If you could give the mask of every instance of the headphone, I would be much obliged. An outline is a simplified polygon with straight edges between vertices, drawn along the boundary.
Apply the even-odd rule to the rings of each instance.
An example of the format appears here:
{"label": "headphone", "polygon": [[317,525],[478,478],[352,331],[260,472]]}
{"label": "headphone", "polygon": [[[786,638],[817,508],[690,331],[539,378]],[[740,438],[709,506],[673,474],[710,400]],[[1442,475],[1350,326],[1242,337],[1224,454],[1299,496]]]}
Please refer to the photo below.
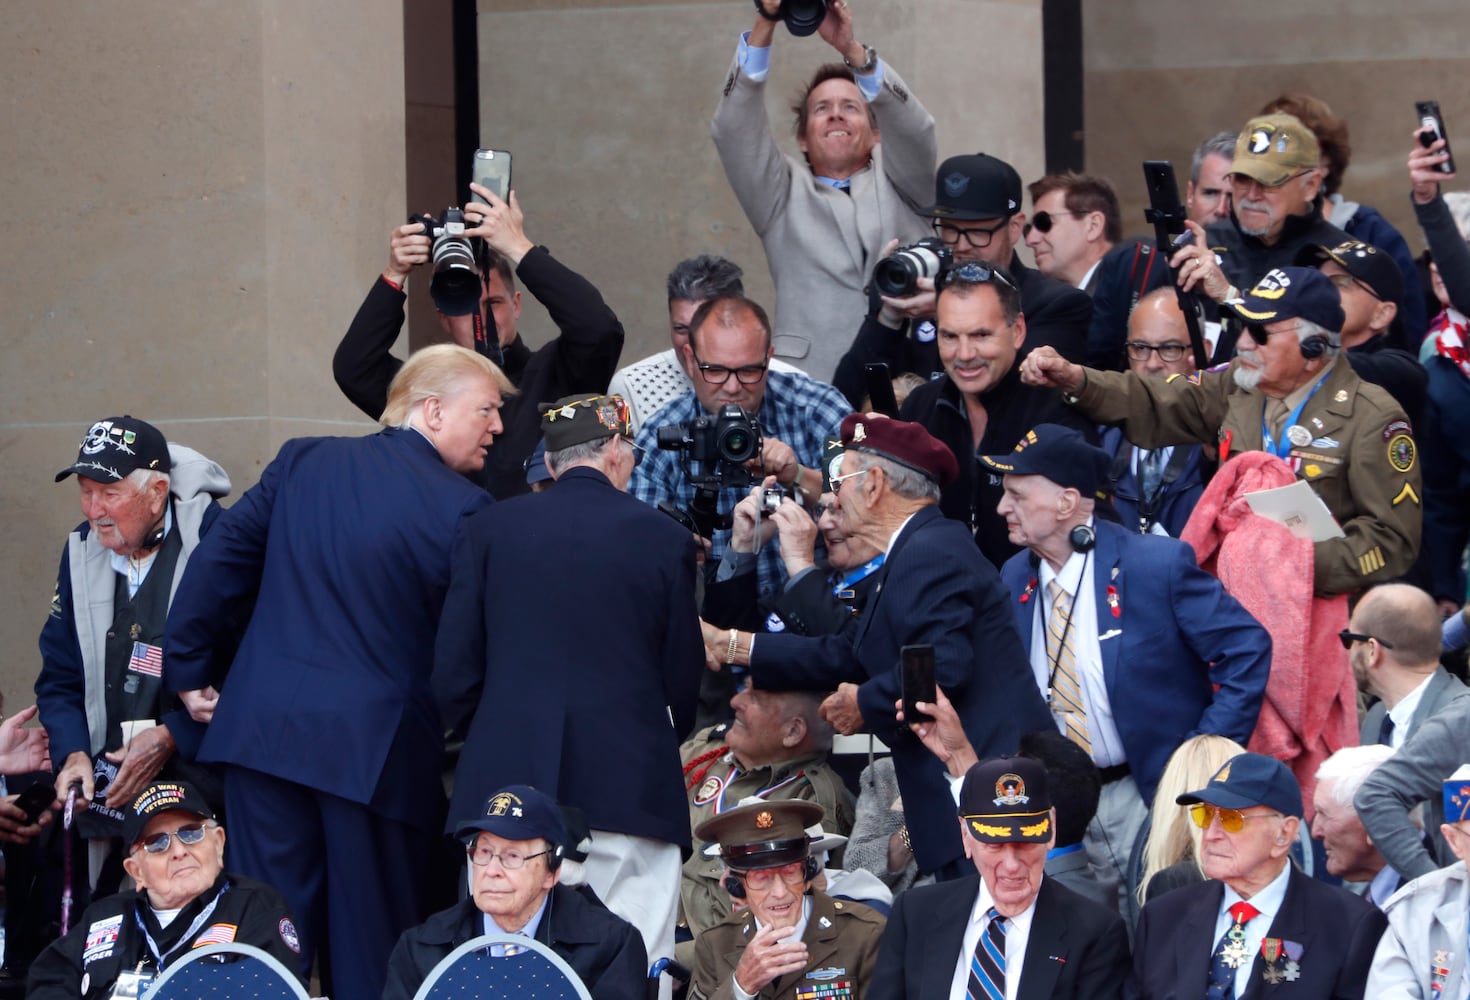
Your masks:
{"label": "headphone", "polygon": [[549,872],[554,872],[558,870],[561,865],[565,855],[565,847],[560,844],[549,844],[546,859],[546,866]]}
{"label": "headphone", "polygon": [[[741,879],[735,874],[727,874],[721,884],[732,899],[744,899],[747,895],[746,887]],[[820,871],[820,865],[817,859],[809,855],[804,861],[803,870],[803,882],[809,882],[816,878]]]}
{"label": "headphone", "polygon": [[1312,336],[1304,339],[1300,342],[1300,352],[1304,360],[1312,360],[1322,357],[1330,345],[1326,337],[1318,336]]}
{"label": "headphone", "polygon": [[1085,524],[1080,524],[1071,529],[1069,536],[1069,541],[1075,552],[1086,553],[1095,548],[1096,538],[1093,528]]}
{"label": "headphone", "polygon": [[166,519],[161,519],[154,528],[143,540],[139,549],[151,549],[155,548],[161,544],[166,536]]}

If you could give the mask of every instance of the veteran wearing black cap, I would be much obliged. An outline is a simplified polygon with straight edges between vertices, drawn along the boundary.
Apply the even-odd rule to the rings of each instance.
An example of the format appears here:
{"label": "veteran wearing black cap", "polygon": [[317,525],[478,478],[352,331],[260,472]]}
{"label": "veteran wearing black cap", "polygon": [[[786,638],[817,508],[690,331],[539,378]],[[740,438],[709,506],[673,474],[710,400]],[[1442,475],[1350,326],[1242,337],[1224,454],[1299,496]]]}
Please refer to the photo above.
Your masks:
{"label": "veteran wearing black cap", "polygon": [[1014,543],[1025,548],[1001,568],[1034,680],[1050,708],[1057,728],[1087,752],[1102,771],[1103,795],[1084,841],[1094,868],[1119,880],[1121,894],[1132,892],[1124,873],[1165,764],[1177,746],[1193,735],[1212,732],[1245,744],[1256,727],[1271,663],[1271,636],[1211,575],[1198,567],[1192,548],[1177,539],[1139,533],[1095,516],[1095,506],[1105,485],[1109,457],[1075,430],[1045,423],[1028,432],[1008,454],[981,457],[981,466],[1001,475],[1005,491],[998,508]]}
{"label": "veteran wearing black cap", "polygon": [[456,553],[444,613],[435,653],[434,688],[445,724],[465,739],[449,814],[451,825],[478,813],[488,794],[510,782],[525,782],[582,809],[593,833],[585,869],[588,882],[613,911],[639,927],[653,959],[672,955],[681,869],[691,834],[678,746],[693,729],[703,655],[695,599],[695,548],[690,534],[675,521],[623,492],[640,453],[628,436],[628,410],[620,396],[590,394],[563,398],[542,408],[546,466],[557,481],[544,492],[496,504],[467,521]]}
{"label": "veteran wearing black cap", "polygon": [[883,940],[870,1000],[1050,998],[1120,998],[1128,975],[1129,954],[1126,929],[1118,914],[1044,876],[1047,853],[1055,841],[1055,820],[1044,766],[1029,757],[1002,757],[978,762],[966,773],[959,797],[959,825],[966,855],[976,870],[964,878],[939,885],[917,887],[897,897]]}
{"label": "veteran wearing black cap", "polygon": [[1171,997],[1257,997],[1277,994],[1266,988],[1280,984],[1282,996],[1343,1000],[1362,997],[1375,946],[1386,924],[1382,912],[1361,897],[1303,874],[1291,861],[1303,813],[1302,792],[1291,771],[1280,760],[1245,752],[1224,763],[1204,788],[1177,796],[1202,831],[1200,862],[1207,880],[1160,896],[1143,907],[1135,937],[1132,995],[1147,1000]]}
{"label": "veteran wearing black cap", "polygon": [[1022,377],[1032,385],[1061,388],[1089,418],[1120,426],[1136,445],[1151,448],[1196,441],[1217,447],[1221,462],[1240,452],[1263,450],[1281,457],[1323,501],[1345,534],[1314,545],[1314,589],[1320,594],[1353,593],[1401,575],[1415,560],[1421,533],[1421,475],[1413,429],[1402,410],[1382,388],[1366,383],[1338,357],[1344,315],[1336,288],[1324,273],[1304,267],[1275,268],[1227,308],[1246,325],[1235,360],[1227,367],[1161,381],[1126,373],[1101,372],[1076,365],[1042,348],[1022,364]]}
{"label": "veteran wearing black cap", "polygon": [[[61,797],[73,783],[80,783],[82,808],[96,800],[98,808],[77,825],[86,837],[117,837],[124,804],[167,765],[177,768],[176,747],[197,751],[204,727],[193,721],[175,696],[163,690],[161,649],[165,623],[175,588],[192,553],[221,510],[218,499],[230,493],[230,479],[219,465],[190,448],[167,442],[161,430],[133,416],[118,416],[96,421],[86,433],[74,462],[55,475],[57,483],[75,474],[85,521],[70,534],[62,556],[48,618],[41,633],[42,668],[35,685],[41,720],[49,735],[52,758],[61,765],[56,785]],[[97,789],[97,777],[111,780],[111,788]],[[110,794],[113,805],[104,807],[100,800]]]}
{"label": "veteran wearing black cap", "polygon": [[235,943],[261,948],[294,972],[299,960],[299,938],[286,902],[272,886],[222,870],[226,835],[209,805],[194,787],[184,782],[163,781],[148,785],[132,801],[121,805],[122,840],[128,853],[122,864],[137,888],[105,897],[86,909],[66,936],[53,942],[31,965],[26,996],[40,1000],[96,1000],[122,996],[139,997],[162,971],[198,946]]}
{"label": "veteran wearing black cap", "polygon": [[610,912],[590,890],[559,884],[560,867],[571,846],[558,802],[543,792],[529,786],[513,785],[492,794],[473,815],[456,825],[455,836],[465,843],[469,897],[403,933],[389,960],[383,1000],[411,1000],[434,967],[460,945],[482,935],[523,935],[546,945],[572,968],[595,1000],[646,1000],[647,959],[641,936],[632,925]]}
{"label": "veteran wearing black cap", "polygon": [[1014,749],[1021,733],[1052,724],[1029,673],[998,573],[971,545],[966,527],[943,516],[937,505],[940,490],[955,479],[956,465],[952,452],[917,424],[871,415],[850,414],[842,423],[841,436],[845,450],[840,474],[830,479],[842,532],[887,553],[874,592],[855,623],[836,635],[812,637],[782,633],[757,635],[705,625],[705,640],[710,666],[747,665],[759,689],[837,690],[823,703],[823,716],[844,734],[865,731],[880,735],[892,748],[913,849],[921,871],[949,878],[963,873],[963,856],[946,781],[919,740],[896,720],[895,704],[901,692],[900,649],[907,644],[933,645],[937,683],[949,696],[977,753],[992,755]]}
{"label": "veteran wearing black cap", "polygon": [[695,941],[696,959],[689,991],[690,1000],[746,1000],[757,995],[771,1000],[818,996],[867,997],[884,919],[865,905],[834,899],[811,886],[820,869],[805,828],[822,820],[821,806],[805,801],[760,802],[731,809],[701,823],[695,832],[698,840],[717,842],[728,873],[725,881],[732,897],[745,901],[745,908],[701,933]]}

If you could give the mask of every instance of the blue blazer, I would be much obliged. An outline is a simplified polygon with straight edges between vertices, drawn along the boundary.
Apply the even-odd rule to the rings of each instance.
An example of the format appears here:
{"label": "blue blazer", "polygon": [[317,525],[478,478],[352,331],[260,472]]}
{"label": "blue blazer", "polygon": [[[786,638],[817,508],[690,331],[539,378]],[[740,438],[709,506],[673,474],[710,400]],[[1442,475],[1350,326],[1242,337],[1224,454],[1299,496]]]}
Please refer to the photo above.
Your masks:
{"label": "blue blazer", "polygon": [[[449,579],[452,545],[465,517],[493,502],[485,491],[444,465],[431,443],[415,430],[388,430],[363,438],[308,438],[288,441],[251,489],[217,519],[188,564],[170,612],[164,646],[164,684],[174,692],[216,685],[222,693],[199,754],[201,760],[239,765],[361,804],[415,828],[438,830],[443,811],[442,779],[443,735],[429,685],[434,639]],[[208,660],[229,608],[258,590],[257,604],[227,678],[213,675]]]}
{"label": "blue blazer", "polygon": [[[1130,532],[1111,522],[1095,521],[1096,545],[1093,554],[1094,597],[1105,681],[1114,720],[1140,793],[1150,803],[1167,759],[1183,741],[1199,733],[1217,733],[1246,745],[1257,723],[1270,666],[1270,635],[1211,575],[1198,567],[1191,547],[1174,539]],[[1029,553],[1020,553],[1007,562],[1001,574],[1010,595],[1016,626],[1029,658],[1035,617],[1043,607]],[[1116,614],[1109,598],[1109,588],[1115,590]]]}
{"label": "blue blazer", "polygon": [[620,490],[595,468],[572,467],[546,492],[509,499],[470,519],[455,553],[452,582],[436,649],[433,687],[447,727],[465,737],[450,811],[450,825],[480,813],[489,795],[510,784],[530,784],[583,811],[591,829],[647,837],[688,848],[691,828],[678,746],[692,729],[705,660],[695,596],[696,556],[692,536],[672,519]]}
{"label": "blue blazer", "polygon": [[980,758],[1014,753],[1022,733],[1054,726],[1036,687],[1013,623],[1006,612],[1006,595],[995,569],[977,550],[965,525],[945,518],[934,504],[915,513],[894,542],[869,602],[854,627],[836,636],[807,637],[782,633],[757,636],[750,669],[757,687],[773,689],[831,690],[844,681],[859,683],[859,702],[867,730],[880,736],[891,747],[914,852],[922,872],[931,872],[963,856],[955,805],[941,766],[909,729],[896,723],[895,704],[902,694],[900,648],[908,644],[934,644],[937,685],[950,698]]}
{"label": "blue blazer", "polygon": [[[1178,476],[1163,488],[1159,509],[1153,519],[1173,538],[1180,538],[1188,520],[1204,491],[1202,447],[1197,444],[1178,444],[1173,446],[1176,452],[1182,450],[1187,453]],[[1128,443],[1120,427],[1104,427],[1099,430],[1099,445],[1109,456],[1111,470],[1121,448],[1127,448],[1129,457],[1113,487],[1113,504],[1125,528],[1137,533],[1141,488],[1140,478],[1133,470],[1131,458],[1135,446]]]}

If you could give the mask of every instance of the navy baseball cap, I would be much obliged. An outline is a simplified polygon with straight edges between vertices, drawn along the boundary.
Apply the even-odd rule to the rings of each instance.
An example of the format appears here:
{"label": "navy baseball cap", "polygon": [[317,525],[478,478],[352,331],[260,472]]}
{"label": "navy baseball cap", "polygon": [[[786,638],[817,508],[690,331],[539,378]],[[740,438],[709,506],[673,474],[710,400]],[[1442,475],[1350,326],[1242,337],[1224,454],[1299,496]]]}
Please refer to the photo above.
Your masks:
{"label": "navy baseball cap", "polygon": [[980,456],[978,460],[983,467],[1002,475],[1039,475],[1064,488],[1074,488],[1087,497],[1097,496],[1105,481],[1109,457],[1106,452],[1089,443],[1080,431],[1057,424],[1040,424],[1027,433],[1010,453],[1002,455]]}
{"label": "navy baseball cap", "polygon": [[937,171],[935,203],[921,213],[938,218],[965,221],[1008,219],[1020,210],[1022,202],[1022,188],[1020,176],[1011,165],[984,152],[951,157],[943,162]]}
{"label": "navy baseball cap", "polygon": [[1028,757],[1000,757],[975,763],[966,774],[961,788],[958,811],[970,836],[975,840],[988,843],[1026,842],[1043,843],[1051,840],[1053,833],[1050,817],[1051,805],[1046,770],[1040,762]]}
{"label": "navy baseball cap", "polygon": [[1287,816],[1303,817],[1303,804],[1300,786],[1293,774],[1281,761],[1271,757],[1247,752],[1233,757],[1220,767],[1203,789],[1179,795],[1176,799],[1177,804],[1190,805],[1201,802],[1229,809],[1242,809],[1258,805],[1267,806]]}
{"label": "navy baseball cap", "polygon": [[123,808],[122,837],[125,846],[130,848],[138,842],[150,820],[156,816],[170,811],[182,811],[206,820],[214,819],[215,815],[202,795],[190,783],[179,781],[157,781],[148,785]]}
{"label": "navy baseball cap", "polygon": [[1334,335],[1340,333],[1345,320],[1338,291],[1327,276],[1315,268],[1292,266],[1273,269],[1239,297],[1227,300],[1222,306],[1248,324],[1262,324],[1295,318],[1304,319],[1316,324]]}
{"label": "navy baseball cap", "polygon": [[466,841],[479,832],[489,833],[507,840],[518,841],[544,839],[554,845],[568,845],[568,836],[561,809],[552,797],[530,786],[514,785],[498,791],[487,800],[480,815],[463,821],[456,828],[455,837]]}

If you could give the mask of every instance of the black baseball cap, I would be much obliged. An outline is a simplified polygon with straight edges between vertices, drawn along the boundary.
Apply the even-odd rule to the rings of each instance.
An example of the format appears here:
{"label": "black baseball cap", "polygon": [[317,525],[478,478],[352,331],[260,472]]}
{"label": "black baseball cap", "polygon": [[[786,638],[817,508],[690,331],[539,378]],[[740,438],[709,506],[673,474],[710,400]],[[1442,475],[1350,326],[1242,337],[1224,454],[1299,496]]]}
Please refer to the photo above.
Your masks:
{"label": "black baseball cap", "polygon": [[1303,802],[1300,786],[1293,774],[1281,761],[1271,757],[1247,752],[1233,757],[1220,767],[1203,789],[1179,795],[1176,804],[1189,805],[1202,802],[1228,809],[1242,809],[1257,805],[1267,806],[1287,816],[1303,817]]}
{"label": "black baseball cap", "polygon": [[1045,768],[1033,758],[1004,756],[976,763],[966,773],[960,793],[959,814],[969,835],[977,841],[990,843],[1027,842],[1038,843],[1050,841],[1053,835],[1050,813],[1052,807]]}
{"label": "black baseball cap", "polygon": [[1349,240],[1330,248],[1319,245],[1306,246],[1299,252],[1295,262],[1298,266],[1319,267],[1324,261],[1331,260],[1369,288],[1380,300],[1402,306],[1405,294],[1402,273],[1388,253],[1370,244],[1355,240]]}
{"label": "black baseball cap", "polygon": [[936,218],[969,221],[1008,219],[1020,210],[1022,202],[1022,186],[1020,176],[1012,166],[1004,161],[984,153],[952,156],[941,164],[936,175],[935,203],[922,213]]}
{"label": "black baseball cap", "polygon": [[1097,496],[1105,480],[1109,459],[1106,452],[1089,443],[1080,431],[1057,424],[1040,424],[1027,433],[1011,452],[1001,455],[979,456],[978,460],[983,467],[1002,475],[1039,475],[1064,488],[1075,488],[1085,497]]}
{"label": "black baseball cap", "polygon": [[139,468],[167,474],[172,470],[166,438],[155,426],[131,416],[119,416],[96,421],[89,429],[80,447],[76,462],[56,474],[55,481],[60,482],[73,473],[96,482],[107,484],[120,481]]}
{"label": "black baseball cap", "polygon": [[123,808],[122,837],[125,846],[131,848],[141,838],[148,823],[152,818],[165,812],[178,811],[186,812],[207,820],[216,818],[213,811],[200,793],[189,783],[181,781],[158,781],[147,786]]}

